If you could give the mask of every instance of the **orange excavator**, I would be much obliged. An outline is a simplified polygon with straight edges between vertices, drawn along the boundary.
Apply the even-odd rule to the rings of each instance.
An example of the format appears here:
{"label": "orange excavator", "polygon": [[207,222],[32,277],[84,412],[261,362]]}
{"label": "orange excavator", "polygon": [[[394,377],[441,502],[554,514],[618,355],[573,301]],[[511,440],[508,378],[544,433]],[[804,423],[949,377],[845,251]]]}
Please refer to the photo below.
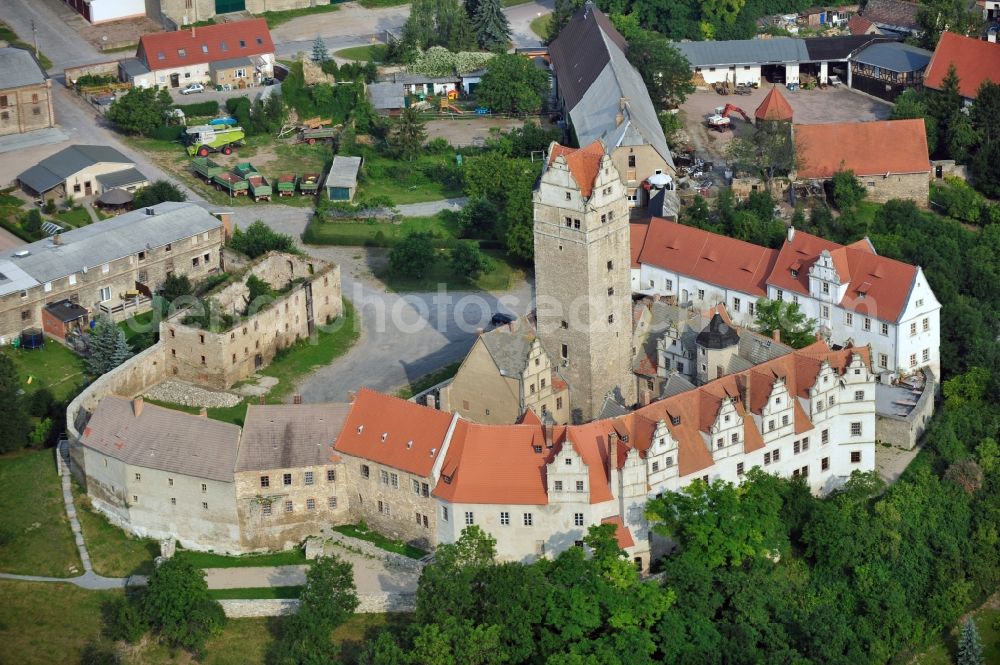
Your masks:
{"label": "orange excavator", "polygon": [[730,128],[731,122],[730,116],[734,113],[738,113],[747,123],[752,124],[752,120],[746,112],[739,107],[732,104],[727,104],[723,107],[716,107],[715,112],[706,118],[706,123],[708,127],[721,132]]}

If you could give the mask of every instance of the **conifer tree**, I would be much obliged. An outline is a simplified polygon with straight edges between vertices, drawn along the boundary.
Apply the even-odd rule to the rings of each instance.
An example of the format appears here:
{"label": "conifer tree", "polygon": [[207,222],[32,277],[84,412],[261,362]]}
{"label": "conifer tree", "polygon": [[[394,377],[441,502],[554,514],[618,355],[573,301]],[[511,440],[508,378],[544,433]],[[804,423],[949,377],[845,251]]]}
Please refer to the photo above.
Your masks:
{"label": "conifer tree", "polygon": [[312,47],[311,59],[315,62],[321,64],[330,60],[328,48],[321,36],[318,35],[314,41]]}
{"label": "conifer tree", "polygon": [[478,45],[483,49],[499,53],[506,52],[510,41],[511,31],[509,22],[502,10],[500,0],[478,0],[476,12],[472,22]]}
{"label": "conifer tree", "polygon": [[24,399],[21,393],[22,383],[15,365],[11,358],[6,355],[0,355],[0,401],[4,406],[5,415],[0,424],[0,454],[22,448],[28,444],[28,437],[31,427]]}
{"label": "conifer tree", "polygon": [[112,321],[103,316],[98,322],[93,333],[90,337],[86,361],[87,369],[96,376],[102,375],[120,365],[132,355],[132,351],[127,342],[123,331]]}
{"label": "conifer tree", "polygon": [[958,665],[984,665],[985,662],[982,645],[976,624],[970,616],[963,624],[961,636],[958,647]]}

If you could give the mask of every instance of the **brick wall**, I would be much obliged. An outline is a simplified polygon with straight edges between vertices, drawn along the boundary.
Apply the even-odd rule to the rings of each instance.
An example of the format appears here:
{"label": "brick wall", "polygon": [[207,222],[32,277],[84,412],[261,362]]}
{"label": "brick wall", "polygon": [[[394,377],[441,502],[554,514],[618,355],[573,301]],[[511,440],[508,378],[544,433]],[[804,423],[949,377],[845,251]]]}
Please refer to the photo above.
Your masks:
{"label": "brick wall", "polygon": [[43,84],[0,90],[0,135],[7,135],[21,133],[54,126],[55,122],[54,112],[51,97],[51,80],[46,80]]}

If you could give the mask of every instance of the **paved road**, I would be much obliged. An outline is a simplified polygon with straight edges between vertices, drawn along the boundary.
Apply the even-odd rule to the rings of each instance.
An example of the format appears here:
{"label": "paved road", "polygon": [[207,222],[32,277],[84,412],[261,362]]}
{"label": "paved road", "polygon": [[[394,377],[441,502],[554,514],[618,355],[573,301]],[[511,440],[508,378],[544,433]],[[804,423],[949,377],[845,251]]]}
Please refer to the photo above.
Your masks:
{"label": "paved road", "polygon": [[531,31],[530,24],[534,19],[553,10],[554,6],[554,0],[540,0],[510,7],[504,10],[511,24],[513,46],[520,48],[541,46],[541,42],[536,34]]}
{"label": "paved road", "polygon": [[51,72],[60,73],[67,67],[81,64],[99,62],[117,59],[120,55],[103,55],[66,24],[60,15],[64,12],[74,12],[71,8],[57,0],[0,0],[0,18],[12,28],[24,42],[32,43],[32,20],[37,32],[39,49],[54,63]]}
{"label": "paved road", "polygon": [[434,215],[444,210],[448,210],[457,211],[464,207],[468,200],[467,197],[460,197],[428,202],[399,205],[398,207],[399,213],[403,216],[411,217],[430,216]]}

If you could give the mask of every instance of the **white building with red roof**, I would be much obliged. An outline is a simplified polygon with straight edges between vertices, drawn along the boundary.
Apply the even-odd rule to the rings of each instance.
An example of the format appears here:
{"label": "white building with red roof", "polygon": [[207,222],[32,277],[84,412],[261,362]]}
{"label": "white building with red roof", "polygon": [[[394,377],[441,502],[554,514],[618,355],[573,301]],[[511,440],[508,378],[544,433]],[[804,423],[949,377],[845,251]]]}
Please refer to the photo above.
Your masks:
{"label": "white building with red roof", "polygon": [[781,249],[770,249],[662,219],[652,219],[639,252],[639,293],[676,297],[679,303],[689,303],[703,309],[716,304],[724,304],[736,326],[753,326],[757,301],[762,298],[795,302],[810,319],[816,319],[819,335],[838,345],[870,345],[876,373],[901,376],[927,366],[940,377],[940,306],[921,268],[878,255],[868,238],[845,246],[790,228]]}

